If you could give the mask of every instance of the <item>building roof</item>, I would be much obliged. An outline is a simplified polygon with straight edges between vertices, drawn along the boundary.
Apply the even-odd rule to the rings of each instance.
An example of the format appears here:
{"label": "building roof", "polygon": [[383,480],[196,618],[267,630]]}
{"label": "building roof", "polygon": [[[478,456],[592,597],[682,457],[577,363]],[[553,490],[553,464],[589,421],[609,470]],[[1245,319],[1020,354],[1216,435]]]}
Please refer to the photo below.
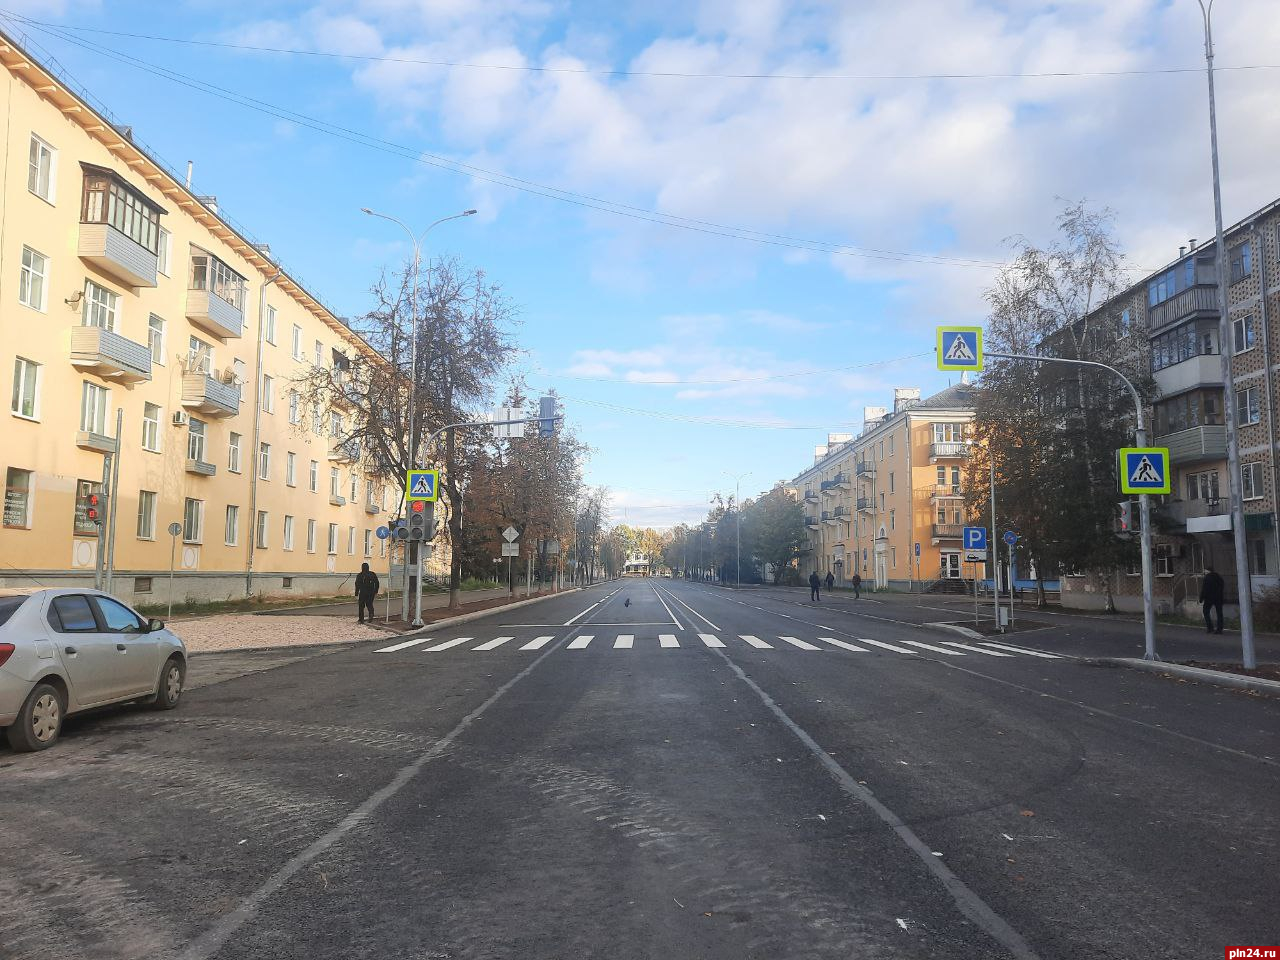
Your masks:
{"label": "building roof", "polygon": [[971,384],[961,382],[948,387],[908,408],[905,412],[921,409],[945,409],[966,410],[974,407],[976,400],[976,388]]}

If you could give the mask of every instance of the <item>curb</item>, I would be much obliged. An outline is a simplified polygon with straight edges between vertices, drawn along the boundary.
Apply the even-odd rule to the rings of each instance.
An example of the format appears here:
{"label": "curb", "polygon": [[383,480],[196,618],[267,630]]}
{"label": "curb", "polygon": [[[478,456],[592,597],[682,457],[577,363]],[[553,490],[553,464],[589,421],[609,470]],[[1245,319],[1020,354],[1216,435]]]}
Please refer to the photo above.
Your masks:
{"label": "curb", "polygon": [[[406,632],[398,635],[404,638],[416,637],[440,627],[445,627],[465,623],[504,611],[519,608],[557,597],[565,596],[575,592],[579,592],[585,588],[573,587],[561,591],[518,601],[460,615],[426,624],[422,628]],[[373,641],[354,641],[358,642],[375,642]]]}
{"label": "curb", "polygon": [[1254,691],[1280,697],[1280,681],[1276,681],[1234,674],[1160,661],[1151,661],[1134,658],[1095,658],[1094,662],[1169,675],[1216,685]]}
{"label": "curb", "polygon": [[941,622],[923,623],[922,626],[954,632],[970,639],[985,640],[986,636],[975,630],[957,624]]}

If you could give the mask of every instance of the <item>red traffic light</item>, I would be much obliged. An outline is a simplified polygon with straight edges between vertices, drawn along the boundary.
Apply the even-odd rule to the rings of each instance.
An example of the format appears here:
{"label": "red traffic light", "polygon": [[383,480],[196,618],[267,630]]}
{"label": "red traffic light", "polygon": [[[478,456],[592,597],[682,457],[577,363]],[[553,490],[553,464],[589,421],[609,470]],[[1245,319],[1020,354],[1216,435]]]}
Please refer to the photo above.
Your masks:
{"label": "red traffic light", "polygon": [[98,520],[98,512],[95,508],[90,508],[87,512],[87,516],[89,520],[94,521]]}
{"label": "red traffic light", "polygon": [[92,506],[97,506],[99,502],[99,495],[90,493],[88,497],[88,503]]}
{"label": "red traffic light", "polygon": [[422,513],[425,509],[425,503],[418,501],[411,502],[411,510],[415,513]]}

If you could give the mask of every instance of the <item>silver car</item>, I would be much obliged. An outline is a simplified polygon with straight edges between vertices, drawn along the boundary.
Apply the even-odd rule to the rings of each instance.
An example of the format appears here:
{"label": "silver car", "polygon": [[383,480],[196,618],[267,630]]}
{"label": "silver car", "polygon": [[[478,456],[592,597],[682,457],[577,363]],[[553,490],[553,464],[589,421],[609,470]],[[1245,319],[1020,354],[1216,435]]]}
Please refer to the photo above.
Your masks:
{"label": "silver car", "polygon": [[117,599],[94,589],[0,589],[0,722],[14,751],[33,751],[47,748],[57,741],[64,717],[87,709],[131,701],[145,701],[160,709],[176,708],[183,688],[187,663],[186,645],[157,619],[148,620]]}

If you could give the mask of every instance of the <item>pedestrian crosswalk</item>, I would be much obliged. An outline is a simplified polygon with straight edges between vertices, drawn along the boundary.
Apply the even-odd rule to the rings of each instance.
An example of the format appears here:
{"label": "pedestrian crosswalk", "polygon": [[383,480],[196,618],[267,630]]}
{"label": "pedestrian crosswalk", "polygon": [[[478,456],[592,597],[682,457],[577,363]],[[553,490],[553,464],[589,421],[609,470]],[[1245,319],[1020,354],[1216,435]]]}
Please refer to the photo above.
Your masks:
{"label": "pedestrian crosswalk", "polygon": [[[725,635],[724,640],[717,634],[699,633],[684,637],[668,633],[653,638],[627,634],[600,636],[574,632],[564,648],[567,652],[592,649],[625,650],[699,648],[724,649],[738,648],[815,652],[876,653],[882,651],[912,657],[942,656],[947,658],[974,657],[1011,658],[1021,656],[1052,660],[1065,659],[1064,656],[998,641],[972,640],[966,642],[943,640],[932,642],[901,640],[892,643],[868,638],[845,640],[829,636],[818,636],[811,640],[787,635],[765,638],[754,635]],[[466,636],[445,639],[437,637],[419,637],[378,648],[374,653],[440,653],[465,647],[465,652],[489,652],[504,649],[517,649],[523,652],[540,651],[557,639],[551,635],[542,635],[523,641],[515,636],[500,636],[477,642],[477,638]]]}

